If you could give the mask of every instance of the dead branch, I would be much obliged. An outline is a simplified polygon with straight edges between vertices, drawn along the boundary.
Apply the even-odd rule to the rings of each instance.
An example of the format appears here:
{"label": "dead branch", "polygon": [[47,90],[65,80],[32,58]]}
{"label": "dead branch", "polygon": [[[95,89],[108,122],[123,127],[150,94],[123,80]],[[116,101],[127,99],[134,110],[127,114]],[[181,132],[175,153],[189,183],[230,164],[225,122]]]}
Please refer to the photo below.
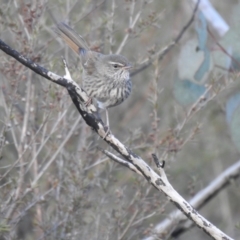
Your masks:
{"label": "dead branch", "polygon": [[[214,197],[226,187],[231,184],[232,180],[236,179],[240,177],[240,160],[229,167],[216,178],[206,187],[196,194],[189,202],[195,209],[200,209],[204,206]],[[187,220],[189,219],[180,211],[178,210],[169,214],[165,219],[165,220],[155,226],[153,231],[153,235],[143,239],[146,240],[152,240],[156,239],[155,234],[159,237],[166,238],[166,236],[177,237],[191,227],[192,227],[192,222]]]}
{"label": "dead branch", "polygon": [[[145,178],[153,186],[158,190],[163,192],[175,205],[180,210],[192,221],[214,239],[232,239],[224,233],[197,212],[170,184],[162,167],[158,168],[159,175],[139,156],[137,155],[129,149],[122,143],[109,131],[105,128],[103,122],[99,116],[96,107],[92,104],[86,104],[89,98],[85,91],[79,87],[77,83],[70,78],[65,78],[47,70],[26,57],[25,57],[15,50],[12,49],[0,39],[0,49],[17,60],[18,61],[38,74],[51,81],[66,88],[74,104],[85,121],[104,141],[121,155],[125,160],[133,165]],[[38,182],[34,181],[34,186]]]}

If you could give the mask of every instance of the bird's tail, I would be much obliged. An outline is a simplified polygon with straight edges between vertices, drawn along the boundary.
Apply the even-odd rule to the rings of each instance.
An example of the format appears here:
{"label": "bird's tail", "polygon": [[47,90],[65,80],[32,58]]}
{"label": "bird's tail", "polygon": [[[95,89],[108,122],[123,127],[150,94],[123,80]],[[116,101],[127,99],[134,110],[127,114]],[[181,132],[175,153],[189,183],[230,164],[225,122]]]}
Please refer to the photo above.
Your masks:
{"label": "bird's tail", "polygon": [[87,45],[84,39],[78,34],[69,26],[66,24],[62,22],[56,24],[59,31],[57,31],[58,35],[68,44],[68,46],[78,54],[84,54],[88,49]]}

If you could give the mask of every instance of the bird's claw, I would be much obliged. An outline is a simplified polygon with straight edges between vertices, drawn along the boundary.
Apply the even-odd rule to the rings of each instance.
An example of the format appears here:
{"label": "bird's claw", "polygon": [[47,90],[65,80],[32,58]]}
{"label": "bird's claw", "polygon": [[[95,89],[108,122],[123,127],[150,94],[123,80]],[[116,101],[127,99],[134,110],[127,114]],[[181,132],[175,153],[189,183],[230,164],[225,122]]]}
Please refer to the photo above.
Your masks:
{"label": "bird's claw", "polygon": [[92,100],[92,98],[90,96],[86,102],[84,102],[85,107],[87,107],[93,103]]}
{"label": "bird's claw", "polygon": [[105,136],[102,138],[105,139],[106,138],[108,134],[112,134],[110,130],[110,127],[106,125],[104,127],[105,132]]}

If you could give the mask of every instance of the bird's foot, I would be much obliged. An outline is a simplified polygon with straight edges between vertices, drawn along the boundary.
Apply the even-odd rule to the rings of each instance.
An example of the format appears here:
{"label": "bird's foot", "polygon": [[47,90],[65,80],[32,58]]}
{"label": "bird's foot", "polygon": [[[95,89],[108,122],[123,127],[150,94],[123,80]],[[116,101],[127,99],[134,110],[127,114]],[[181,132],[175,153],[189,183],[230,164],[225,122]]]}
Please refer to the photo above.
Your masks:
{"label": "bird's foot", "polygon": [[90,96],[86,102],[84,102],[85,107],[87,107],[93,103],[92,98]]}
{"label": "bird's foot", "polygon": [[104,128],[105,132],[105,136],[102,138],[105,139],[106,138],[108,134],[112,134],[109,126],[107,125],[105,125]]}

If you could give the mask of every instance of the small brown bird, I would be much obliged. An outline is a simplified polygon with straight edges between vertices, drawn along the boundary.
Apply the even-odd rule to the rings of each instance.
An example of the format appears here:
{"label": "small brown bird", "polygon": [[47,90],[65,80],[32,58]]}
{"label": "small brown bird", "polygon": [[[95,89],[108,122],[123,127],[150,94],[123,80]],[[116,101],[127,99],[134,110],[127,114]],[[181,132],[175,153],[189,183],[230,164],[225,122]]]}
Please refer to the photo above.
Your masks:
{"label": "small brown bird", "polygon": [[124,56],[113,54],[109,55],[105,55],[88,49],[87,45],[81,36],[76,33],[73,29],[66,24],[62,22],[57,24],[59,34],[65,41],[69,46],[72,49],[80,56],[81,63],[83,68],[83,74],[82,78],[83,82],[83,88],[91,98],[97,99],[98,103],[98,107],[106,111],[106,118],[108,128],[109,126],[109,120],[108,113],[107,109],[118,105],[122,103],[131,93],[132,85],[130,78],[129,69],[131,68],[131,64],[129,62]]}

